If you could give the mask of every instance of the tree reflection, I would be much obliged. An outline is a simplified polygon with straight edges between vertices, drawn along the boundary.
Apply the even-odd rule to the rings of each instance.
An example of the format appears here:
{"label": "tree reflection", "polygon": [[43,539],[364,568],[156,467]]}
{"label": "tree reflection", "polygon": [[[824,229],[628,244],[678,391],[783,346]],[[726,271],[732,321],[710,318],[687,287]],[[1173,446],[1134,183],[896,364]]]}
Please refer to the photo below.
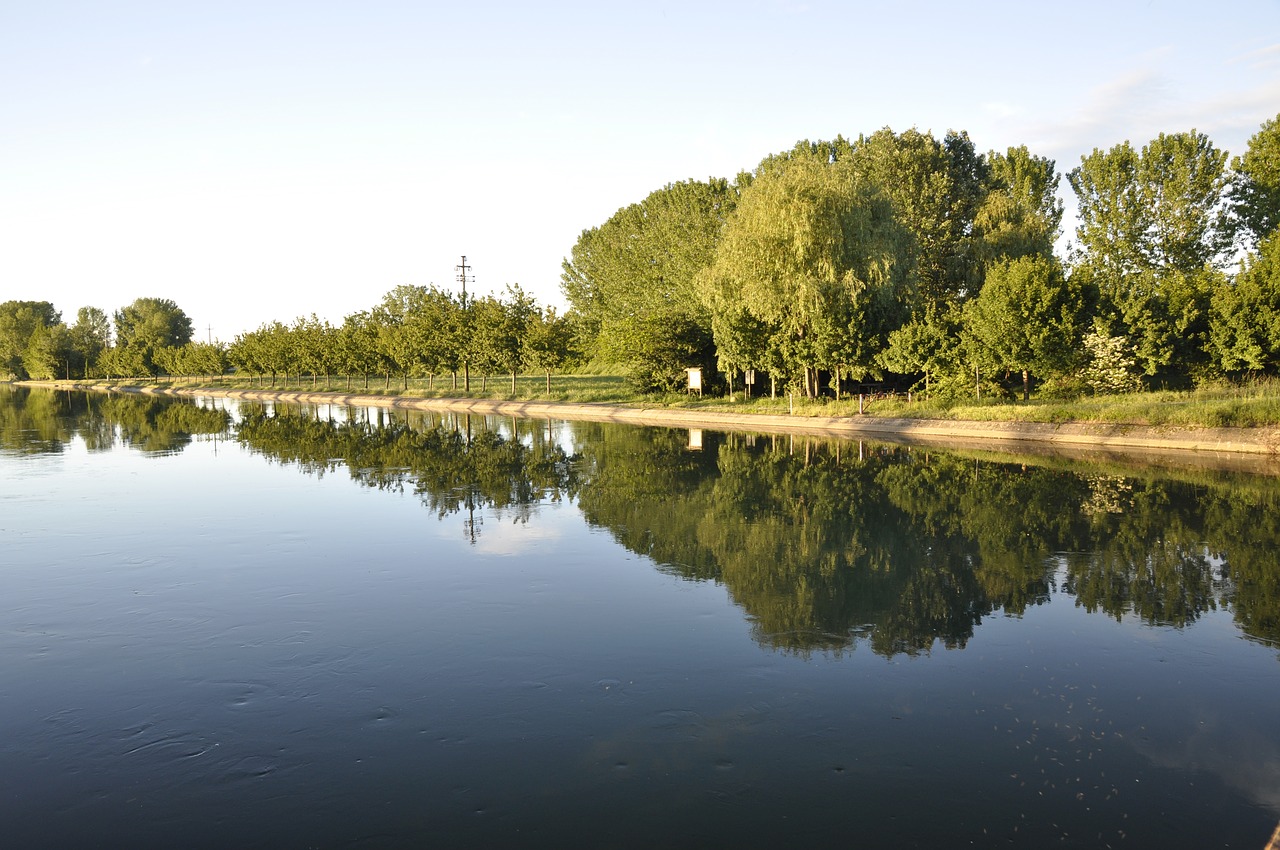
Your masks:
{"label": "tree reflection", "polygon": [[251,450],[320,476],[345,467],[353,480],[375,489],[414,493],[439,518],[467,511],[466,532],[473,542],[480,532],[476,510],[487,509],[509,513],[518,521],[527,522],[538,503],[558,500],[577,486],[573,459],[535,424],[508,436],[478,425],[445,422],[425,413],[373,419],[352,410],[340,420],[322,419],[305,410],[281,407],[271,412],[263,407],[245,406],[236,439]]}
{"label": "tree reflection", "polygon": [[1273,554],[1280,539],[1280,486],[1272,479],[1208,473],[1184,478],[1142,478],[1093,467],[1009,463],[910,448],[878,447],[854,452],[850,444],[809,439],[705,435],[701,452],[687,452],[673,431],[580,426],[580,450],[591,473],[583,482],[579,501],[589,521],[611,530],[620,543],[691,579],[712,579],[722,583],[750,616],[756,639],[768,647],[799,653],[847,650],[864,643],[883,655],[963,646],[986,615],[1021,615],[1059,589],[1090,612],[1136,617],[1153,625],[1184,627],[1219,607],[1231,609],[1246,635],[1272,644],[1280,643],[1280,569]]}
{"label": "tree reflection", "polygon": [[[570,450],[539,421],[507,420],[499,427],[482,419],[427,413],[242,406],[236,437],[249,450],[320,476],[342,469],[364,486],[414,494],[437,518],[463,516],[463,533],[475,541],[485,512],[498,511],[528,523],[542,502],[574,498],[588,523],[607,530],[619,544],[683,579],[719,582],[747,614],[755,640],[767,648],[799,654],[852,651],[861,645],[886,656],[964,647],[986,616],[1023,616],[1057,594],[1091,612],[1168,627],[1188,627],[1213,610],[1228,610],[1249,638],[1280,646],[1280,482],[1273,478],[1213,472],[1163,473],[1146,468],[1049,460],[1014,462],[1005,457],[824,440],[705,432],[696,451],[681,430],[575,423]],[[91,450],[122,444],[150,452],[177,451],[199,433],[220,433],[227,425],[227,414],[185,402],[141,396],[40,392],[0,387],[0,449],[9,452],[59,451],[78,435]]]}
{"label": "tree reflection", "polygon": [[196,404],[136,394],[99,394],[26,388],[0,385],[0,448],[11,453],[61,453],[74,438],[79,437],[89,451],[104,451],[120,444],[151,454],[167,454],[180,451],[191,442],[193,435],[211,435],[225,433],[231,420],[225,411],[203,407]]}

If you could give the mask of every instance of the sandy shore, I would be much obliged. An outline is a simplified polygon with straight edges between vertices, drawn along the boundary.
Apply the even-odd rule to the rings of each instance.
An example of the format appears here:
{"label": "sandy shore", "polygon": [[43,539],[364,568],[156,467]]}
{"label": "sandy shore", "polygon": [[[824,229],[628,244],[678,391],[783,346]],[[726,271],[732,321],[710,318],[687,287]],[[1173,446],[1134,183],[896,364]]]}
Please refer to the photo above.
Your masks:
{"label": "sandy shore", "polygon": [[[839,417],[800,416],[571,403],[477,399],[429,399],[334,392],[311,392],[194,388],[115,388],[110,391],[170,396],[222,397],[245,400],[462,412],[471,414],[613,422],[672,427],[815,435],[956,447],[998,449],[1072,455],[1089,454],[1141,455],[1146,461],[1171,460],[1181,464],[1220,466],[1275,473],[1280,467],[1280,428],[1221,428],[1153,427],[1117,424],[1077,423],[1067,424],[908,419],[865,416]],[[71,385],[76,388],[102,390],[102,387]]]}

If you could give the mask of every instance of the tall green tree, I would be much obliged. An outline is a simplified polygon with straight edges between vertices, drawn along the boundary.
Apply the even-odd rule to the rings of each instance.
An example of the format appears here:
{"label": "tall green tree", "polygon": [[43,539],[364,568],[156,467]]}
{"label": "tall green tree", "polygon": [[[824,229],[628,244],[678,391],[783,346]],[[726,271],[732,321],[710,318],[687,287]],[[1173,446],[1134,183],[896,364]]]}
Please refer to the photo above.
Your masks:
{"label": "tall green tree", "polygon": [[1258,246],[1280,227],[1280,114],[1262,124],[1260,130],[1250,139],[1245,153],[1232,161],[1232,170],[1236,177],[1231,190],[1231,196],[1241,241],[1248,247]]}
{"label": "tall green tree", "polygon": [[1205,135],[1194,131],[1159,136],[1138,152],[1126,142],[1105,152],[1095,149],[1067,176],[1080,204],[1074,265],[1095,274],[1106,290],[1124,288],[1126,276],[1146,270],[1196,272],[1207,266],[1219,267],[1226,260],[1231,241],[1225,205],[1228,182],[1225,152],[1219,151]]}
{"label": "tall green tree", "polygon": [[890,203],[845,162],[831,163],[819,156],[796,156],[787,162],[763,167],[741,198],[709,268],[699,280],[703,299],[711,313],[731,317],[743,310],[765,328],[760,359],[776,361],[789,383],[811,396],[817,392],[816,370],[823,367],[844,368],[857,375],[875,370],[874,356],[883,345],[884,336],[904,319],[908,236],[897,224]]}
{"label": "tall green tree", "polygon": [[116,350],[112,357],[112,362],[117,370],[132,374],[155,375],[164,371],[154,354],[159,349],[180,348],[192,340],[192,322],[185,312],[172,300],[157,298],[140,298],[114,313]]}
{"label": "tall green tree", "polygon": [[22,363],[33,334],[40,328],[50,327],[61,323],[61,315],[51,302],[43,301],[24,301],[12,300],[0,303],[0,377],[24,379],[30,376]]}
{"label": "tall green tree", "polygon": [[83,374],[87,377],[94,374],[100,358],[111,344],[111,332],[110,319],[102,309],[91,306],[85,306],[78,309],[76,322],[70,329],[72,344],[83,367]]}
{"label": "tall green tree", "polygon": [[30,377],[39,380],[47,380],[71,377],[71,373],[76,357],[71,335],[65,324],[60,322],[52,325],[37,325],[30,338],[23,356],[23,367]]}
{"label": "tall green tree", "polygon": [[1228,373],[1249,372],[1263,372],[1274,374],[1280,372],[1280,232],[1273,232],[1231,284],[1217,288],[1212,299],[1211,338],[1215,354],[1222,369]]}
{"label": "tall green tree", "polygon": [[1089,295],[1065,275],[1058,261],[1053,257],[1027,256],[999,263],[989,268],[981,294],[965,306],[965,332],[983,355],[997,368],[1022,372],[1023,401],[1029,398],[1030,374],[1046,377],[1067,372],[1071,368],[1083,333],[1088,326]]}
{"label": "tall green tree", "polygon": [[912,237],[911,256],[916,291],[921,301],[937,305],[963,299],[973,294],[974,255],[970,245],[974,220],[987,193],[988,167],[984,157],[978,154],[965,132],[950,132],[941,140],[913,128],[899,134],[885,128],[846,145],[839,140],[831,145],[832,159],[849,162],[859,178],[878,186],[890,201],[897,219]]}
{"label": "tall green tree", "polygon": [[[583,232],[563,266],[561,288],[585,331],[595,342],[593,354],[601,359],[626,364],[641,370],[652,367],[638,352],[710,342],[710,317],[696,295],[694,277],[710,263],[726,220],[736,206],[739,186],[715,177],[705,182],[691,180],[669,184],[636,203],[620,209],[601,226]],[[678,329],[686,330],[677,337],[651,340],[637,338],[650,333],[665,335]],[[711,357],[709,349],[698,353],[703,361]],[[688,333],[690,326],[703,329],[701,333]]]}
{"label": "tall green tree", "polygon": [[1222,279],[1217,270],[1225,263],[1232,236],[1226,209],[1226,157],[1202,133],[1192,132],[1158,136],[1138,153],[1126,142],[1107,151],[1094,150],[1067,176],[1080,204],[1080,217],[1071,273],[1100,291],[1100,313],[1111,332],[1130,339],[1143,372],[1150,377],[1183,380],[1207,363],[1208,308],[1212,290]]}
{"label": "tall green tree", "polygon": [[126,347],[179,347],[191,341],[193,333],[192,321],[173,300],[158,298],[139,298],[129,305],[117,311],[114,316],[117,346]]}
{"label": "tall green tree", "polygon": [[1002,260],[1011,260],[1026,256],[1051,256],[1060,231],[1064,205],[1057,195],[1060,177],[1054,160],[1032,155],[1025,146],[1007,148],[1005,153],[992,152],[987,156],[988,190],[975,216],[973,228],[975,258],[984,266]]}

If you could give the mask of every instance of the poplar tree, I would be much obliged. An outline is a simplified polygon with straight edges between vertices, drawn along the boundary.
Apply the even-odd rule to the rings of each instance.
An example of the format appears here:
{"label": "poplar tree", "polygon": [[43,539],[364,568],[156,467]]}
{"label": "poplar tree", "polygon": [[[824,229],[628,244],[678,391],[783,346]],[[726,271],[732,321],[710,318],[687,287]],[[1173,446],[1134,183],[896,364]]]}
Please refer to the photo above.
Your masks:
{"label": "poplar tree", "polygon": [[1247,247],[1257,246],[1280,227],[1280,115],[1262,124],[1260,130],[1249,140],[1246,152],[1232,161],[1232,169],[1237,177],[1230,192],[1241,240]]}
{"label": "poplar tree", "polygon": [[1226,154],[1215,147],[1206,136],[1195,131],[1159,136],[1138,152],[1126,142],[1107,151],[1093,150],[1067,177],[1079,201],[1079,218],[1072,273],[1099,290],[1101,316],[1112,330],[1129,339],[1145,375],[1181,379],[1207,362],[1208,311],[1213,290],[1224,282],[1218,270],[1226,262],[1232,238],[1225,202],[1229,179],[1225,166]]}

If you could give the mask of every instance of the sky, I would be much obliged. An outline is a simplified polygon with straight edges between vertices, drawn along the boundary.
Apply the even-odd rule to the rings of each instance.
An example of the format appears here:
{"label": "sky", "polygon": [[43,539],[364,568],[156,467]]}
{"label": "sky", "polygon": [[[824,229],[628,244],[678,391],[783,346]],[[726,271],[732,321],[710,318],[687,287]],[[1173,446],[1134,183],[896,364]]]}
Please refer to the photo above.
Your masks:
{"label": "sky", "polygon": [[[82,305],[112,312],[140,297],[170,298],[192,318],[197,339],[230,340],[267,322],[315,314],[336,324],[402,284],[454,287],[463,254],[475,275],[468,292],[497,294],[517,283],[543,304],[562,308],[560,266],[581,233],[672,181],[734,176],[798,141],[894,130],[967,131],[980,152],[1024,144],[1068,173],[1090,150],[1196,129],[1233,155],[1280,109],[1280,0],[1049,2],[851,2],[756,0],[628,3],[363,0],[156,2],[0,0],[0,300],[51,300],[70,324]],[[1065,175],[1059,193],[1072,205]]]}

